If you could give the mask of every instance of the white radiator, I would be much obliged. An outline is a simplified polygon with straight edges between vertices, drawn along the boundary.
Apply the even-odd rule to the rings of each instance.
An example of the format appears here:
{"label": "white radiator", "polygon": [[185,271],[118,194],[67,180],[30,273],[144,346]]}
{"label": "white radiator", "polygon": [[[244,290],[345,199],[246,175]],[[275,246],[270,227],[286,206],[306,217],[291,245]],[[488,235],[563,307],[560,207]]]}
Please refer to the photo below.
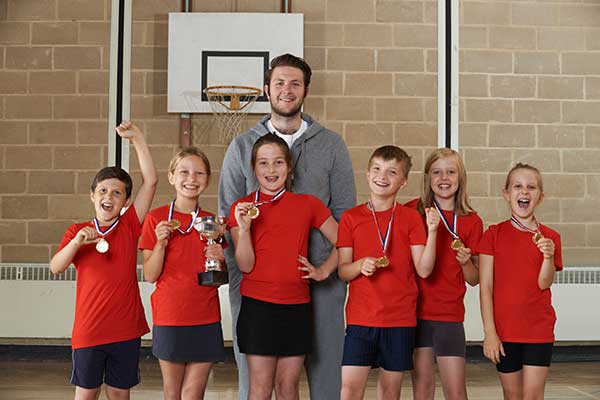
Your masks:
{"label": "white radiator", "polygon": [[[63,274],[56,276],[52,275],[47,264],[0,264],[0,338],[70,338],[73,318],[75,294],[75,270],[71,267]],[[556,337],[558,341],[600,341],[600,267],[571,267],[556,275],[556,280],[552,287],[553,303],[557,313]],[[483,336],[479,307],[479,287],[469,288],[465,299],[466,309],[465,329],[468,341],[481,341]],[[231,318],[228,299],[228,288],[225,284],[219,291],[221,305],[224,340],[231,340]],[[152,323],[149,297],[154,286],[141,280],[141,269],[138,269],[139,284],[148,322]],[[152,338],[149,333],[144,339]]]}
{"label": "white radiator", "polygon": [[[76,282],[75,283],[76,270],[71,266],[64,274],[54,275],[50,272],[48,264],[0,264],[0,338],[70,338],[74,314]],[[228,298],[228,285],[223,285],[219,290],[221,305],[223,333],[225,340],[232,340],[231,325],[231,317]],[[152,326],[150,295],[154,289],[154,285],[143,281],[141,268],[138,268],[138,277],[141,295],[148,324]],[[151,340],[151,332],[142,338]]]}
{"label": "white radiator", "polygon": [[[600,267],[569,267],[556,274],[555,281],[551,287],[552,295],[552,302],[557,315],[557,321],[555,329],[555,336],[557,341],[600,341]],[[479,287],[468,287],[465,299],[466,310],[465,325],[467,341],[483,341],[483,333],[479,304]]]}

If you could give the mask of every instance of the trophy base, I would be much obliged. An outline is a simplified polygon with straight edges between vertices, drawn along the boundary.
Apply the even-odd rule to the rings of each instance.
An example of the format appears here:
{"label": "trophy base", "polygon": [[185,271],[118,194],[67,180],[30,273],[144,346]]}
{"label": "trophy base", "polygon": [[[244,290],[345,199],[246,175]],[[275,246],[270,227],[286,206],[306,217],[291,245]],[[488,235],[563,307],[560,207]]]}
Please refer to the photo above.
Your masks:
{"label": "trophy base", "polygon": [[198,273],[198,285],[217,287],[223,284],[228,283],[228,273],[224,271],[215,270],[213,271],[207,271],[202,273]]}

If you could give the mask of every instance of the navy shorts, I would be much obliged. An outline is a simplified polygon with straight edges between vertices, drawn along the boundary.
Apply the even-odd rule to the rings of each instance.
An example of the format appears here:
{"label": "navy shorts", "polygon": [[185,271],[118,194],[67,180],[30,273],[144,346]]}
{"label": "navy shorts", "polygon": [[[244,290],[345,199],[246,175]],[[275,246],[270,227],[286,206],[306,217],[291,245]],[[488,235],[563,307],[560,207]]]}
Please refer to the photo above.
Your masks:
{"label": "navy shorts", "polygon": [[110,386],[120,389],[129,389],[140,382],[139,365],[139,361],[141,338],[137,338],[131,340],[106,344],[83,348],[76,349],[72,351],[73,368],[70,382],[74,385],[87,389],[94,389],[99,387],[104,383]]}
{"label": "navy shorts", "polygon": [[553,346],[553,343],[526,343],[502,342],[502,343],[506,356],[501,356],[501,361],[496,366],[497,371],[503,373],[510,373],[520,371],[524,365],[549,367],[551,363]]}
{"label": "navy shorts", "polygon": [[152,351],[154,356],[161,360],[183,363],[184,362],[219,362],[224,361],[225,355],[221,323],[220,321],[212,324],[189,326],[165,326],[153,325]]}
{"label": "navy shorts", "polygon": [[464,327],[462,322],[448,322],[440,321],[418,320],[416,331],[416,348],[427,347],[433,348],[435,357],[452,356],[465,358],[466,349],[465,340],[465,334]]}
{"label": "navy shorts", "polygon": [[369,366],[374,368],[379,367],[389,371],[407,371],[413,369],[413,355],[415,340],[415,327],[393,327],[381,328],[356,325],[348,325],[346,329],[342,365],[351,366]]}

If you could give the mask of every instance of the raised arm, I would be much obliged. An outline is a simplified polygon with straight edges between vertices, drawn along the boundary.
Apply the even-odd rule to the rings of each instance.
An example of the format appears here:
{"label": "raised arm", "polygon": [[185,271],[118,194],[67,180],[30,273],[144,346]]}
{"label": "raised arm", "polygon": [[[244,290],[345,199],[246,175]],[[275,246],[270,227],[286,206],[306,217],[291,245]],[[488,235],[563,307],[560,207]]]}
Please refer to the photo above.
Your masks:
{"label": "raised arm", "polygon": [[158,179],[151,155],[144,136],[140,129],[135,125],[128,121],[123,121],[120,125],[115,128],[117,132],[121,137],[129,140],[134,146],[137,156],[142,176],[142,182],[133,202],[139,221],[142,222],[147,212],[150,208],[158,183]]}
{"label": "raised arm", "polygon": [[440,217],[437,211],[433,208],[429,208],[425,210],[426,212],[426,218],[428,233],[426,245],[410,245],[411,253],[416,272],[421,278],[427,278],[433,270],[435,264],[436,254],[437,229],[440,221]]}
{"label": "raised arm", "polygon": [[544,256],[543,260],[538,277],[538,285],[541,290],[550,288],[553,282],[555,275],[556,269],[554,259],[555,246],[554,241],[550,238],[544,238],[538,241],[537,246],[540,251]]}

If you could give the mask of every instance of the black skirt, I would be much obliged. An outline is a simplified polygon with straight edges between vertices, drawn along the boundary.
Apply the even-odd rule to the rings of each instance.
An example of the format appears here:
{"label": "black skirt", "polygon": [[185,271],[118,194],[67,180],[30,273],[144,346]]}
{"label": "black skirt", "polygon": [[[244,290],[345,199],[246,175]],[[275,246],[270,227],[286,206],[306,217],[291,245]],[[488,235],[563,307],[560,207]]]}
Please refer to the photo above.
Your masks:
{"label": "black skirt", "polygon": [[256,355],[288,356],[303,355],[310,353],[312,349],[312,327],[313,323],[311,303],[299,304],[279,304],[267,302],[243,296],[236,329],[238,344],[241,353]]}

